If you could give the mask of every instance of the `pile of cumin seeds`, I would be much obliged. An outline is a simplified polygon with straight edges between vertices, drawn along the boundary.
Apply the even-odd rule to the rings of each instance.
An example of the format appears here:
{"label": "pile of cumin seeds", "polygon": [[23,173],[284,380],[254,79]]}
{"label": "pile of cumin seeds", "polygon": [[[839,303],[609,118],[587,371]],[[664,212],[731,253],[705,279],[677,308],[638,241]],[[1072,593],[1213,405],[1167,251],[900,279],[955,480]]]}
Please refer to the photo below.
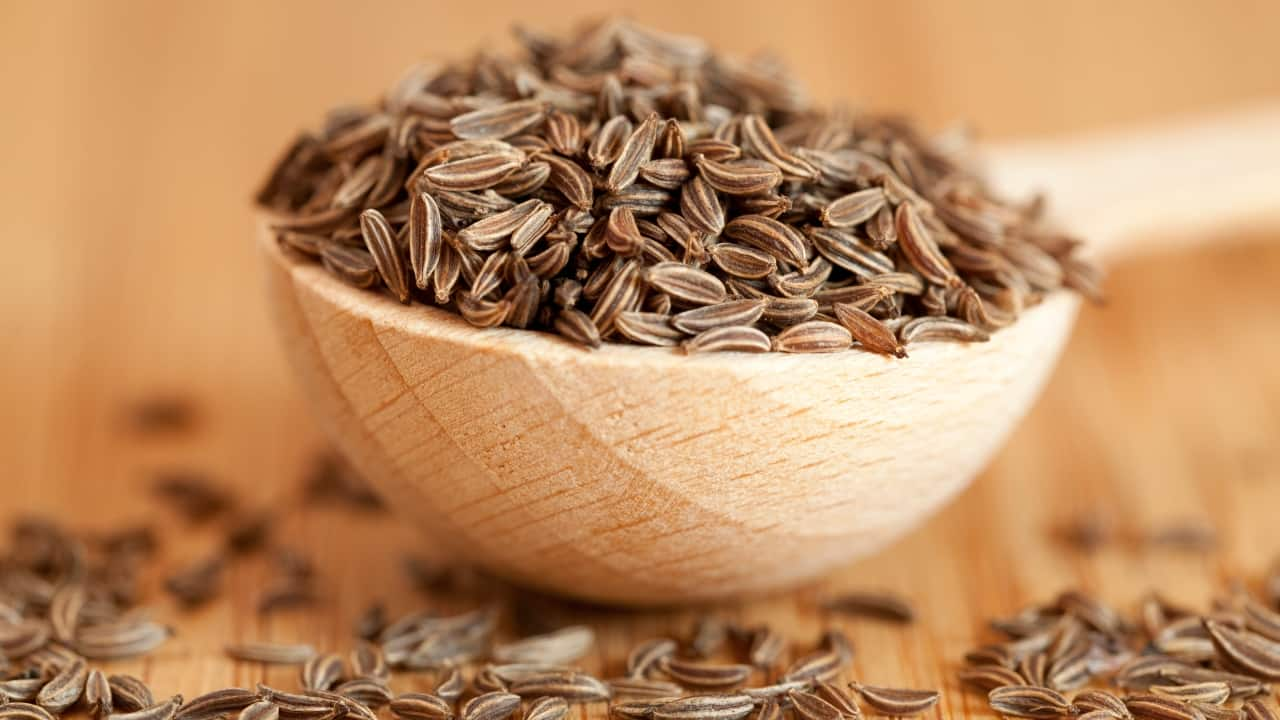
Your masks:
{"label": "pile of cumin seeds", "polygon": [[[1260,602],[1239,587],[1215,601],[1213,611],[1200,613],[1172,604],[1154,592],[1143,598],[1135,620],[1081,591],[1067,591],[1048,604],[1028,606],[1010,618],[993,620],[990,625],[1005,638],[970,650],[959,680],[987,694],[991,708],[1004,716],[1031,718],[1086,717],[1090,720],[1276,720],[1270,683],[1280,679],[1280,617],[1274,597]],[[1275,572],[1265,581],[1269,589],[1277,581]]]}
{"label": "pile of cumin seeds", "polygon": [[1017,205],[994,197],[977,173],[901,118],[822,110],[810,103],[801,85],[771,58],[741,60],[715,54],[699,39],[674,36],[613,18],[586,25],[564,39],[519,29],[523,55],[511,59],[484,54],[453,64],[426,63],[412,68],[374,105],[334,109],[317,132],[304,133],[289,146],[257,196],[283,246],[321,262],[332,274],[355,287],[384,290],[405,303],[434,304],[456,312],[473,325],[546,330],[588,347],[607,341],[711,351],[833,352],[851,348],[899,356],[915,341],[982,341],[1059,287],[1099,296],[1098,271],[1075,256],[1078,241],[1044,226],[1040,201]]}

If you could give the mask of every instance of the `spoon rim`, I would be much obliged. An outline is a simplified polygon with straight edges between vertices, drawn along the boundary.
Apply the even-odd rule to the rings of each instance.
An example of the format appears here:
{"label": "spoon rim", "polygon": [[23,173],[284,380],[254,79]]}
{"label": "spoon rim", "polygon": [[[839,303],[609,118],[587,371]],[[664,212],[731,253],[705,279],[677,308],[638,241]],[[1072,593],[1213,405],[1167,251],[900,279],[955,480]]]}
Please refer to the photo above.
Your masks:
{"label": "spoon rim", "polygon": [[758,372],[762,364],[783,372],[796,365],[813,371],[839,364],[847,373],[850,364],[863,364],[865,373],[880,373],[909,367],[916,370],[923,364],[963,362],[965,355],[977,352],[998,352],[1004,347],[1015,345],[1026,333],[1018,329],[1044,325],[1043,315],[1050,314],[1066,316],[1064,333],[1072,324],[1081,299],[1067,291],[1053,291],[1038,304],[1023,311],[1012,325],[991,333],[991,339],[982,343],[928,342],[907,346],[908,358],[900,359],[853,348],[834,353],[806,354],[775,352],[756,353],[730,352],[685,353],[681,348],[604,342],[598,348],[588,348],[549,332],[507,327],[477,328],[447,309],[421,303],[402,304],[388,294],[350,286],[298,252],[281,246],[267,222],[261,223],[260,246],[270,262],[283,266],[292,279],[319,294],[325,302],[363,319],[418,337],[428,337],[469,347],[487,353],[522,357],[539,363],[558,362],[597,366],[638,366],[663,368],[714,365],[722,368]]}

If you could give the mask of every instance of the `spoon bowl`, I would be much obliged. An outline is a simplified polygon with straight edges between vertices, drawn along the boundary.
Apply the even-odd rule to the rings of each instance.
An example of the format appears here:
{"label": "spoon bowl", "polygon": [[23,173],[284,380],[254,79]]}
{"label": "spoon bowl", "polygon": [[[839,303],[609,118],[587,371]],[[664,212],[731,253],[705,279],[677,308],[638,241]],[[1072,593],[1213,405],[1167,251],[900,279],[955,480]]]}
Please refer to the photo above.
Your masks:
{"label": "spoon bowl", "polygon": [[406,519],[469,561],[527,585],[602,602],[645,605],[778,590],[880,548],[923,520],[969,482],[1030,406],[1062,347],[1078,303],[1069,293],[1056,294],[985,344],[915,344],[907,361],[855,351],[826,355],[712,353],[689,356],[672,349],[611,345],[589,352],[549,334],[509,329],[476,329],[452,313],[432,307],[400,305],[388,296],[350,288],[316,265],[294,257],[264,233],[263,251],[269,259],[271,299],[292,360],[329,434]]}
{"label": "spoon bowl", "polygon": [[[972,480],[1022,417],[1044,383],[1072,327],[1079,301],[1068,292],[1054,293],[984,344],[914,343],[905,361],[854,350],[826,355],[716,353],[688,356],[672,349],[611,345],[590,352],[548,334],[512,329],[475,329],[453,313],[350,287],[279,246],[265,229],[260,242],[267,261],[270,298],[288,354],[327,433],[405,519],[466,560],[529,586],[601,602],[641,605],[705,600],[780,590],[882,547],[925,519]],[[1171,240],[1221,223],[1274,216],[1280,201],[1280,107],[1179,126],[1061,144],[1019,146],[991,156],[996,184],[1017,189],[1046,188],[1073,225],[1108,255],[1172,227]]]}

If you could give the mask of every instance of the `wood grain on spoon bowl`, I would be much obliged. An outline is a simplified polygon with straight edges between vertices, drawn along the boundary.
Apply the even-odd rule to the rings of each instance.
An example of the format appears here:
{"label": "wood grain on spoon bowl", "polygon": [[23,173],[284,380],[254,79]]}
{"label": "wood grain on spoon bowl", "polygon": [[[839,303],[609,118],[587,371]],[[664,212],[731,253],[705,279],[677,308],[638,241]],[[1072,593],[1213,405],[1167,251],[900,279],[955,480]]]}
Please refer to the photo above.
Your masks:
{"label": "wood grain on spoon bowl", "polygon": [[[264,230],[260,241],[269,266],[269,292],[288,353],[325,429],[402,517],[470,561],[516,581],[558,593],[619,604],[653,604],[702,600],[782,589],[886,545],[928,516],[973,479],[1036,398],[1070,331],[1079,300],[1065,291],[1053,294],[984,344],[914,344],[906,361],[855,351],[816,356],[719,354],[688,356],[669,349],[612,345],[590,352],[550,335],[514,329],[476,329],[452,313],[432,307],[401,305],[386,295],[353,289],[283,249]],[[1075,146],[1055,156],[1046,146],[994,155],[1017,178],[1033,158],[1049,182],[1089,155]],[[1247,215],[1279,200],[1280,185],[1243,203],[1238,198],[1215,212],[1222,222]],[[1109,203],[1111,219],[1087,225],[1097,233],[1134,225],[1131,205]],[[1271,138],[1280,130],[1279,113],[1265,109]],[[1137,165],[1152,150],[1145,148],[1126,167]],[[1106,248],[1113,252],[1120,238],[1107,237]]]}

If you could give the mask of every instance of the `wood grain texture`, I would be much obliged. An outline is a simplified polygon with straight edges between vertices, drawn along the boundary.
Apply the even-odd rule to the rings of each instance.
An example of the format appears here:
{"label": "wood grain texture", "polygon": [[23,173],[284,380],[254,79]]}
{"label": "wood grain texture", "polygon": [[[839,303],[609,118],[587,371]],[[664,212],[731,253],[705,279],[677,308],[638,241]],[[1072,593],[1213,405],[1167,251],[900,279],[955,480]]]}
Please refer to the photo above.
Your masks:
{"label": "wood grain texture", "polygon": [[[336,101],[360,98],[424,51],[434,23],[448,25],[439,49],[447,55],[503,34],[492,18],[554,13],[573,4],[497,2],[489,15],[442,3],[379,3],[353,19],[350,3],[328,2],[6,2],[0,27],[0,80],[9,101],[1,115],[0,236],[5,238],[5,281],[0,287],[0,521],[22,512],[61,512],[85,530],[156,515],[143,496],[152,469],[179,465],[206,469],[241,489],[250,504],[285,501],[321,435],[276,345],[261,287],[248,195],[283,137]],[[746,622],[772,621],[804,648],[827,622],[815,609],[816,597],[842,588],[885,587],[907,594],[918,606],[921,621],[910,630],[836,619],[858,645],[853,674],[868,683],[944,687],[944,699],[932,717],[992,718],[981,699],[961,692],[951,678],[956,658],[983,633],[983,619],[1079,584],[1127,607],[1148,587],[1163,587],[1175,600],[1201,606],[1232,576],[1256,577],[1280,547],[1280,442],[1280,354],[1277,232],[1215,237],[1200,250],[1116,268],[1108,308],[1086,308],[1045,394],[980,479],[937,517],[890,548],[796,592],[719,609]],[[1280,94],[1280,46],[1271,41],[1280,13],[1275,3],[1136,2],[792,3],[780,18],[771,4],[662,2],[635,8],[637,18],[679,30],[731,17],[713,39],[728,50],[778,46],[823,98],[849,96],[919,115],[934,126],[965,116],[988,137],[1023,136],[1108,125]],[[335,595],[316,610],[260,619],[252,610],[268,569],[257,561],[233,568],[228,601],[187,616],[162,607],[181,634],[153,658],[110,666],[146,677],[161,692],[197,693],[227,684],[294,683],[294,671],[232,664],[219,653],[228,640],[307,640],[335,650],[349,647],[349,625],[373,596],[398,613],[429,603],[444,610],[470,605],[468,598],[422,598],[398,570],[401,549],[439,552],[414,542],[417,533],[379,517],[354,518],[323,510],[288,514],[280,537],[318,556],[322,588]],[[1094,508],[1113,517],[1118,531],[1131,537],[1181,518],[1202,518],[1219,529],[1220,549],[1208,556],[1146,551],[1124,542],[1085,558],[1050,541],[1053,526]],[[622,614],[521,596],[517,608],[593,623],[603,639],[591,669],[616,672],[627,645],[655,634],[688,630],[695,610]],[[161,442],[137,437],[120,428],[123,409],[137,398],[177,388],[196,398],[201,416],[192,435]],[[177,533],[161,560],[170,567],[213,546],[213,531]],[[428,688],[430,678],[398,678],[396,689]],[[886,29],[837,43],[849,27]]]}

